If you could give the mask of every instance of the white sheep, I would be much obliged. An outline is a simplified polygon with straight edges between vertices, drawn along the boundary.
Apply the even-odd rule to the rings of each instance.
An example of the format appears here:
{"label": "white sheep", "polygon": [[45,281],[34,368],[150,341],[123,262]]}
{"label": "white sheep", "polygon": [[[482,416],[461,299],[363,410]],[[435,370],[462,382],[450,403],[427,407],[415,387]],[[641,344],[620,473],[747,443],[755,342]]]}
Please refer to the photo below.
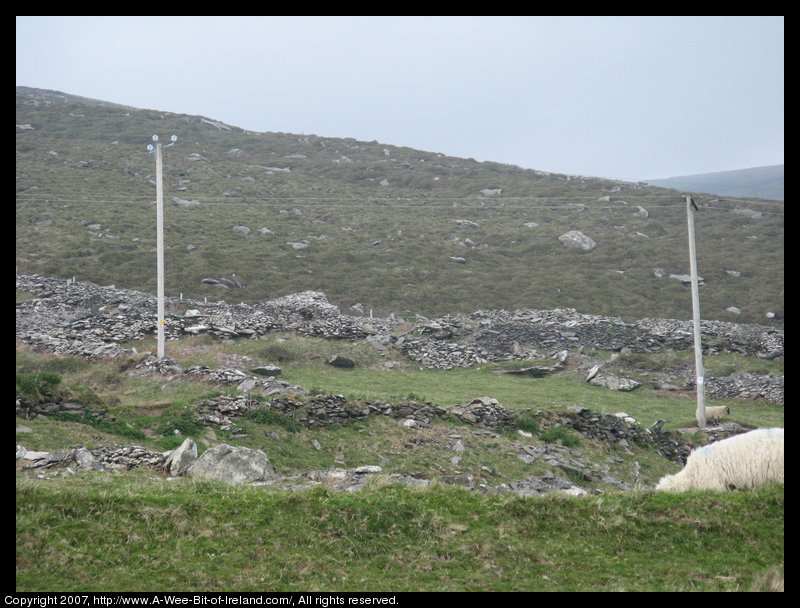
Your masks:
{"label": "white sheep", "polygon": [[730,408],[726,406],[709,406],[705,408],[705,412],[707,420],[719,420],[722,416],[730,414]]}
{"label": "white sheep", "polygon": [[657,490],[676,492],[692,490],[712,490],[721,491],[739,489],[749,489],[767,483],[784,481],[784,428],[770,428],[755,430],[707,445],[693,451],[690,455],[684,468],[676,474],[663,477],[656,486]]}

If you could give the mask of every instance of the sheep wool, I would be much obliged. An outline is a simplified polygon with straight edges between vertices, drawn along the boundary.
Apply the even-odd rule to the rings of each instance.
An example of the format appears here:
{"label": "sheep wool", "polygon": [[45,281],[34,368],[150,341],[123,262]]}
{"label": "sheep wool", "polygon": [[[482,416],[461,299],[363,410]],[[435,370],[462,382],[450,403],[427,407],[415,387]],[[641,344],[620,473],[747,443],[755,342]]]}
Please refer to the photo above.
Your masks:
{"label": "sheep wool", "polygon": [[718,419],[722,418],[722,416],[730,414],[730,408],[726,406],[710,406],[705,408],[705,411],[707,419]]}
{"label": "sheep wool", "polygon": [[740,489],[749,489],[771,482],[784,483],[784,428],[770,428],[755,430],[707,445],[693,451],[688,458],[685,467],[676,474],[663,477],[656,486],[657,490],[676,492],[692,490],[711,490],[722,491]]}

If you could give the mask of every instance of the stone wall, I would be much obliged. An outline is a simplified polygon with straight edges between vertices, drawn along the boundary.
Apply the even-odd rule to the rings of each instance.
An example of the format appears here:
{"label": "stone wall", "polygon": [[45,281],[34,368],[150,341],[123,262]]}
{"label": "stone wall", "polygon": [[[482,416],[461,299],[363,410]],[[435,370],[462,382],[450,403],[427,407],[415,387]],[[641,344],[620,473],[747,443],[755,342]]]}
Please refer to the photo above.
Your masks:
{"label": "stone wall", "polygon": [[464,423],[487,429],[497,429],[514,425],[516,420],[513,412],[505,408],[494,399],[483,397],[464,404],[457,404],[447,408],[411,401],[392,403],[385,401],[351,401],[340,395],[319,395],[309,396],[279,395],[265,402],[245,397],[218,397],[198,404],[200,412],[199,416],[204,422],[228,430],[236,428],[235,419],[251,412],[263,409],[273,410],[306,427],[319,427],[344,424],[364,419],[373,415],[380,415],[403,420],[404,425],[410,427],[423,427],[430,424],[432,420],[449,416]]}

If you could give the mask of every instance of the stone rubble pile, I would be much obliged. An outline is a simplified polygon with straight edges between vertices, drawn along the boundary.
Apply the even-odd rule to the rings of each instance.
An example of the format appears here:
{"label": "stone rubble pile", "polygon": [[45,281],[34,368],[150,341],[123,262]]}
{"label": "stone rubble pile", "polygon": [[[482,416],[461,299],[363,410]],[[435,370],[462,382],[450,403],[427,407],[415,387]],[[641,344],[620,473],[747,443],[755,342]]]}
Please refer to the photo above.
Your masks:
{"label": "stone rubble pile", "polygon": [[674,461],[684,463],[692,448],[677,433],[661,430],[657,423],[652,429],[642,427],[634,420],[626,415],[602,414],[580,406],[570,406],[564,410],[555,412],[549,411],[539,411],[535,413],[543,429],[555,426],[574,429],[586,438],[627,448],[633,443],[645,447],[652,448],[665,457]]}
{"label": "stone rubble pile", "polygon": [[410,401],[395,403],[383,401],[348,401],[343,395],[315,395],[304,399],[285,394],[273,398],[266,403],[251,399],[240,398],[236,399],[221,397],[203,402],[205,411],[200,417],[208,423],[222,425],[223,430],[229,429],[234,423],[233,419],[248,412],[264,409],[270,409],[288,417],[300,424],[312,428],[347,423],[363,419],[372,415],[381,415],[413,422],[405,426],[423,426],[429,424],[433,418],[442,418],[448,414],[448,409]]}
{"label": "stone rubble pile", "polygon": [[[65,452],[34,452],[18,444],[16,448],[16,460],[23,470],[54,469],[57,474],[72,474],[84,471],[113,471],[122,472],[140,468],[147,468],[171,475],[220,480],[230,484],[268,485],[291,490],[305,490],[318,485],[324,485],[336,491],[357,491],[363,488],[372,476],[383,473],[382,466],[368,465],[351,468],[334,468],[287,476],[277,475],[264,451],[221,443],[208,449],[198,457],[196,443],[189,437],[177,449],[166,452],[156,452],[137,445],[104,446],[90,450],[81,446]],[[527,479],[489,486],[468,474],[444,475],[436,479],[445,484],[461,486],[467,489],[490,493],[514,493],[524,496],[539,495],[552,491],[560,490],[575,496],[586,494],[585,490],[549,472],[540,478]],[[420,487],[429,486],[432,480],[401,474],[386,475],[387,482]]]}
{"label": "stone rubble pile", "polygon": [[168,454],[151,450],[142,446],[131,444],[118,444],[113,446],[103,446],[89,450],[83,447],[79,447],[63,452],[37,452],[26,450],[22,445],[17,445],[16,460],[22,461],[24,469],[33,469],[57,467],[65,469],[69,473],[90,470],[101,470],[126,471],[141,467],[157,469],[162,468]]}
{"label": "stone rubble pile", "polygon": [[84,404],[72,401],[53,401],[47,396],[40,402],[31,401],[27,396],[20,394],[16,394],[16,416],[23,419],[30,420],[42,416],[46,417],[58,414],[70,414],[80,416],[89,416],[96,419],[102,419],[105,415],[105,409],[91,407]]}
{"label": "stone rubble pile", "polygon": [[762,399],[768,402],[784,405],[784,376],[766,375],[742,373],[735,373],[729,376],[709,378],[706,383],[706,395],[712,399],[731,398],[736,398],[752,400]]}
{"label": "stone rubble pile", "polygon": [[168,357],[159,359],[154,356],[149,356],[135,366],[135,371],[130,373],[141,375],[158,375],[176,377],[201,381],[219,385],[236,386],[237,392],[265,396],[287,393],[302,394],[308,392],[301,387],[282,380],[278,380],[273,376],[262,378],[248,374],[236,368],[211,369],[206,366],[196,365],[183,369],[172,359]]}
{"label": "stone rubble pile", "polygon": [[[257,338],[276,330],[330,339],[367,340],[383,353],[392,348],[419,362],[424,368],[447,369],[472,366],[494,361],[544,359],[556,352],[581,348],[616,352],[655,353],[669,349],[684,350],[693,348],[692,322],[666,319],[645,319],[628,324],[619,318],[580,314],[573,309],[537,310],[483,310],[468,314],[455,314],[432,320],[423,318],[410,329],[404,319],[383,319],[344,315],[319,292],[306,291],[252,306],[167,298],[168,310],[182,309],[184,313],[166,315],[165,336],[169,340],[188,335],[206,334],[218,339]],[[156,329],[156,297],[135,291],[30,275],[17,275],[17,290],[34,294],[36,298],[17,304],[16,336],[22,342],[63,355],[106,357],[136,354],[135,348],[122,348],[122,344],[154,336]],[[784,356],[784,331],[778,327],[704,320],[701,324],[704,353],[713,354],[729,351],[770,359]]]}
{"label": "stone rubble pile", "polygon": [[516,419],[514,413],[501,405],[496,399],[485,397],[477,398],[466,404],[451,406],[450,413],[460,420],[468,424],[472,424],[481,428],[487,428],[494,429],[515,424]]}

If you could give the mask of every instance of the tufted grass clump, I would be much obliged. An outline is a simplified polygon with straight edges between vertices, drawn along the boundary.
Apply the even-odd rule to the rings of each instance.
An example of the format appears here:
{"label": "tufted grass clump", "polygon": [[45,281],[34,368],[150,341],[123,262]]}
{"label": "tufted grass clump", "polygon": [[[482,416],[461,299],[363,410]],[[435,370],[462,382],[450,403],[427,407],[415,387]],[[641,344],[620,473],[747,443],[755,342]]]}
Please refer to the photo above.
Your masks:
{"label": "tufted grass clump", "polygon": [[16,372],[16,392],[24,395],[33,401],[40,401],[47,395],[52,395],[57,392],[58,388],[62,381],[62,377],[56,373],[37,371],[35,372]]}
{"label": "tufted grass clump", "polygon": [[579,446],[581,442],[579,438],[565,427],[553,427],[540,433],[539,434],[539,438],[547,443],[560,443],[566,447],[570,447],[570,448]]}
{"label": "tufted grass clump", "polygon": [[273,410],[264,408],[248,411],[243,417],[256,423],[261,424],[278,426],[291,433],[297,433],[302,429],[301,425],[291,418]]}
{"label": "tufted grass clump", "polygon": [[540,431],[540,426],[538,420],[533,416],[529,414],[525,414],[517,417],[517,428],[524,431],[538,435]]}

